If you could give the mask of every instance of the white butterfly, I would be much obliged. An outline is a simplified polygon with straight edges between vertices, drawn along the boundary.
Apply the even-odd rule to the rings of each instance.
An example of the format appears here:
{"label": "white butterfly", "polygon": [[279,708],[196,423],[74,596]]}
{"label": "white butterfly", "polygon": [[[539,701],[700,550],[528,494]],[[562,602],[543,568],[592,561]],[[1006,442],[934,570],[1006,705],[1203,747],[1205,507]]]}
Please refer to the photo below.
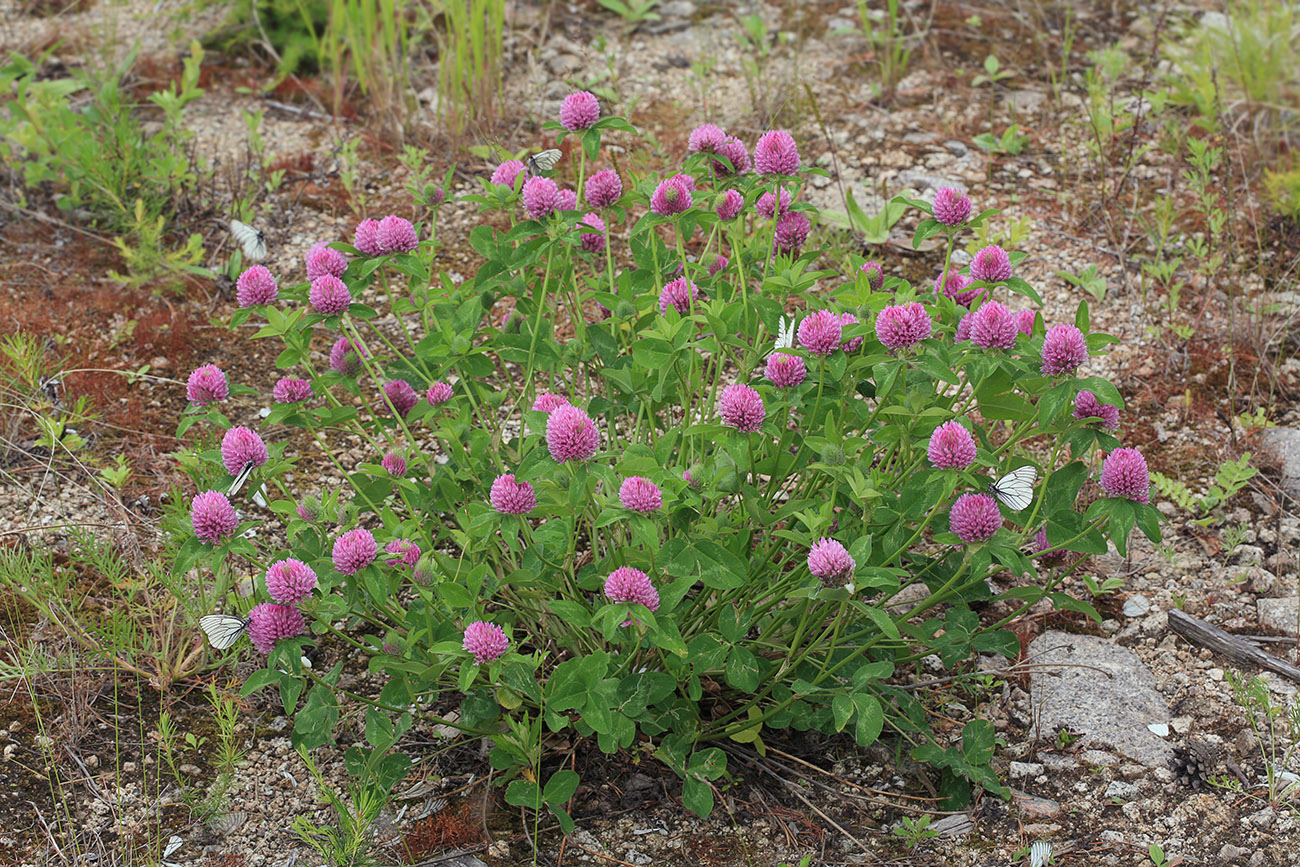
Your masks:
{"label": "white butterfly", "polygon": [[795,329],[797,321],[797,317],[791,319],[787,322],[785,315],[781,316],[775,345],[775,349],[792,348],[794,344]]}
{"label": "white butterfly", "polygon": [[[227,497],[234,497],[246,482],[255,466],[254,461],[248,460],[227,490]],[[264,483],[252,495],[253,502],[260,507],[265,507],[267,504],[264,496],[266,488]]]}
{"label": "white butterfly", "polygon": [[530,177],[538,176],[553,169],[563,155],[562,151],[553,148],[542,151],[527,158],[527,169]]}
{"label": "white butterfly", "polygon": [[1039,841],[1032,844],[1029,855],[1030,857],[1029,863],[1031,867],[1047,867],[1051,862],[1053,851],[1051,843],[1044,841]]}
{"label": "white butterfly", "polygon": [[229,227],[232,236],[237,243],[241,245],[245,258],[251,261],[256,262],[264,260],[268,254],[264,233],[254,227],[237,220],[231,220]]}
{"label": "white butterfly", "polygon": [[1013,470],[1001,478],[988,484],[988,491],[1002,503],[1014,511],[1020,511],[1028,507],[1033,502],[1033,485],[1037,477],[1037,469],[1030,464]]}
{"label": "white butterfly", "polygon": [[199,624],[214,649],[221,650],[226,650],[233,646],[240,637],[247,629],[251,621],[249,617],[241,617],[225,614],[210,614],[199,618]]}
{"label": "white butterfly", "polygon": [[176,863],[166,860],[182,846],[184,841],[180,836],[172,835],[163,851],[161,863],[164,867],[180,867]]}

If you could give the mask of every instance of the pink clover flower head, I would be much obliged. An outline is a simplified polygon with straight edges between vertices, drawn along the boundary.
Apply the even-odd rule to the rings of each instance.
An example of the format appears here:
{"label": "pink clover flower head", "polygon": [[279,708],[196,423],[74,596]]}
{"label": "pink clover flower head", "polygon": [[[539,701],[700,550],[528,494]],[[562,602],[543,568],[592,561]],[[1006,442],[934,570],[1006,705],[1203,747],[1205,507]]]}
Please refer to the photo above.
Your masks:
{"label": "pink clover flower head", "polygon": [[790,211],[781,215],[777,220],[774,233],[774,247],[777,252],[796,255],[807,238],[811,227],[810,222],[806,215],[797,211]]}
{"label": "pink clover flower head", "polygon": [[835,539],[823,537],[812,545],[807,560],[810,572],[821,581],[824,586],[842,586],[851,578],[856,567],[856,562],[842,544]]}
{"label": "pink clover flower head", "polygon": [[238,475],[248,461],[252,461],[255,466],[262,466],[268,459],[269,455],[267,447],[261,437],[249,428],[244,426],[237,426],[226,431],[222,440],[221,449],[223,464],[230,475]]}
{"label": "pink clover flower head", "polygon": [[461,642],[461,647],[465,648],[465,652],[471,654],[479,665],[485,665],[501,658],[510,646],[510,639],[506,637],[505,630],[493,623],[483,620],[477,620],[465,627],[465,640]]}
{"label": "pink clover flower head", "polygon": [[729,263],[729,257],[718,253],[708,268],[708,272],[709,276],[713,276],[726,268]]}
{"label": "pink clover flower head", "polygon": [[1093,393],[1082,389],[1075,398],[1073,417],[1078,420],[1098,420],[1102,429],[1115,430],[1119,428],[1119,408],[1111,405],[1101,403]]}
{"label": "pink clover flower head", "polygon": [[305,256],[306,272],[309,281],[328,274],[341,279],[346,270],[348,262],[345,254],[328,246],[328,242],[321,241],[313,245]]}
{"label": "pink clover flower head", "polygon": [[339,337],[331,348],[329,363],[330,369],[345,376],[354,376],[361,370],[361,357],[369,357],[369,352],[347,337]]}
{"label": "pink clover flower head", "polygon": [[536,507],[536,495],[530,482],[518,482],[513,474],[503,474],[496,478],[490,488],[489,501],[495,511],[504,514],[526,514]]}
{"label": "pink clover flower head", "polygon": [[972,280],[956,271],[951,269],[944,272],[936,280],[934,285],[935,293],[951,298],[957,304],[969,308],[973,302],[980,294],[981,289],[967,289]]}
{"label": "pink clover flower head", "polygon": [[719,219],[725,222],[734,219],[742,210],[744,203],[744,198],[741,193],[733,189],[722,194],[716,206],[716,212]]}
{"label": "pink clover flower head", "polygon": [[767,192],[760,196],[756,204],[756,210],[764,216],[770,218],[774,216],[774,211],[779,214],[787,213],[792,200],[790,193],[782,187],[780,194],[778,207],[776,194]]}
{"label": "pink clover flower head", "polygon": [[698,286],[683,276],[676,279],[664,285],[659,298],[659,308],[662,315],[670,306],[682,314],[689,313],[693,304],[698,297]]}
{"label": "pink clover flower head", "polygon": [[976,445],[971,433],[959,421],[951,420],[942,424],[932,433],[928,448],[928,458],[936,468],[961,470],[969,467],[976,458]]}
{"label": "pink clover flower head", "polygon": [[970,339],[978,346],[985,349],[1007,349],[1013,347],[1018,333],[1014,318],[1010,312],[1002,303],[994,301],[983,305],[971,314]]}
{"label": "pink clover flower head", "polygon": [[334,542],[332,550],[332,560],[335,568],[340,574],[351,576],[372,563],[377,556],[378,548],[376,541],[370,532],[362,528],[357,528],[341,534]]}
{"label": "pink clover flower head", "polygon": [[587,179],[585,187],[585,198],[589,205],[596,208],[605,208],[613,205],[621,198],[623,191],[621,179],[616,170],[604,169],[594,173]]}
{"label": "pink clover flower head", "polygon": [[[648,574],[636,568],[624,566],[615,570],[607,577],[604,587],[604,593],[609,600],[616,603],[638,603],[644,605],[651,613],[658,609],[660,601],[658,591],[654,588]],[[633,621],[629,619],[622,622],[622,626],[630,625]]]}
{"label": "pink clover flower head", "polygon": [[303,520],[309,522],[314,522],[320,517],[321,505],[319,498],[312,494],[308,494],[296,508],[297,515]]}
{"label": "pink clover flower head", "polygon": [[561,106],[560,113],[560,123],[566,130],[573,131],[589,128],[596,122],[600,115],[599,103],[595,95],[586,91],[579,91],[566,96]]}
{"label": "pink clover flower head", "polygon": [[799,344],[804,350],[817,355],[828,356],[838,348],[841,341],[842,325],[839,316],[828,310],[820,310],[806,316],[800,323],[797,332]]}
{"label": "pink clover flower head", "polygon": [[967,493],[957,498],[950,509],[949,522],[950,530],[958,536],[964,543],[973,544],[988,541],[1002,525],[1002,518],[996,502],[992,496],[981,493]]}
{"label": "pink clover flower head", "polygon": [[453,395],[453,388],[449,383],[438,381],[430,385],[426,393],[426,400],[432,405],[436,406],[449,402]]}
{"label": "pink clover flower head", "polygon": [[573,211],[577,210],[577,192],[566,188],[562,188],[557,190],[556,199],[556,211]]}
{"label": "pink clover flower head", "polygon": [[1076,326],[1069,324],[1058,324],[1046,331],[1041,355],[1042,361],[1041,371],[1044,376],[1053,376],[1073,372],[1089,358],[1084,335]]}
{"label": "pink clover flower head", "polygon": [[293,377],[282,377],[273,385],[272,398],[278,404],[284,404],[300,402],[309,398],[311,394],[311,385],[306,379]]}
{"label": "pink clover flower head", "polygon": [[351,297],[348,288],[344,282],[331,274],[325,274],[311,281],[308,299],[313,309],[321,315],[336,315],[347,311],[351,303]]}
{"label": "pink clover flower head", "polygon": [[397,379],[386,382],[383,387],[383,392],[387,401],[398,415],[404,417],[414,408],[419,401],[419,395],[411,385],[404,380]]}
{"label": "pink clover flower head", "polygon": [[389,475],[398,478],[403,477],[407,469],[407,464],[405,458],[399,453],[392,451],[387,451],[381,461],[381,466]]}
{"label": "pink clover flower head", "polygon": [[235,510],[224,493],[217,491],[206,491],[195,496],[191,503],[191,523],[196,536],[201,542],[216,543],[232,535],[238,525],[238,520]]}
{"label": "pink clover flower head", "polygon": [[716,152],[717,156],[722,157],[730,162],[730,166],[719,160],[713,160],[713,171],[717,176],[740,175],[750,172],[751,164],[748,150],[740,139],[734,136],[727,136]]}
{"label": "pink clover flower head", "polygon": [[1017,331],[1027,335],[1031,335],[1036,317],[1035,311],[1030,308],[1022,308],[1014,313],[1013,318]]}
{"label": "pink clover flower head", "polygon": [[869,287],[874,291],[879,291],[883,286],[884,277],[882,265],[874,261],[868,261],[859,267],[859,272],[866,275]]}
{"label": "pink clover flower head", "polygon": [[1117,448],[1108,455],[1103,463],[1100,480],[1101,487],[1109,498],[1125,498],[1144,503],[1149,503],[1150,478],[1145,458],[1136,448]]}
{"label": "pink clover flower head", "polygon": [[689,135],[687,149],[691,153],[718,153],[726,140],[726,133],[719,127],[713,124],[704,124],[695,128]]}
{"label": "pink clover flower head", "polygon": [[950,227],[955,227],[965,222],[969,218],[971,210],[971,203],[968,197],[958,190],[953,188],[944,187],[937,190],[932,209],[934,218],[943,225]]}
{"label": "pink clover flower head", "polygon": [[295,606],[267,602],[258,604],[249,613],[248,633],[250,640],[259,651],[265,654],[269,654],[278,640],[295,637],[305,632],[305,622],[303,616]]}
{"label": "pink clover flower head", "polygon": [[702,485],[701,480],[695,477],[689,469],[682,471],[682,480],[692,489],[698,490]]}
{"label": "pink clover flower head", "polygon": [[[862,345],[864,338],[859,336],[844,340],[842,344],[844,351],[851,354],[858,351]],[[848,312],[840,314],[840,319],[841,327],[857,324],[861,321],[853,314]]]}
{"label": "pink clover flower head", "polygon": [[525,164],[519,160],[512,159],[503,162],[496,167],[489,182],[513,189],[519,175],[527,170]]}
{"label": "pink clover flower head", "polygon": [[214,365],[204,365],[194,370],[188,378],[186,391],[188,400],[194,404],[202,406],[226,400],[229,396],[229,389],[224,371]]}
{"label": "pink clover flower head", "polygon": [[301,561],[292,558],[274,562],[268,569],[265,576],[267,592],[275,602],[287,605],[294,604],[310,595],[317,584],[317,575],[311,568]]}
{"label": "pink clover flower head", "polygon": [[421,557],[421,550],[418,544],[410,539],[401,538],[392,540],[385,545],[384,552],[398,556],[384,560],[388,567],[406,566],[414,567]]}
{"label": "pink clover flower head", "polygon": [[619,491],[619,498],[622,505],[629,510],[644,513],[658,510],[662,508],[662,494],[658,487],[647,478],[639,476],[632,476],[627,478],[621,483]]}
{"label": "pink clover flower head", "polygon": [[692,189],[678,176],[674,176],[659,183],[650,200],[650,209],[652,213],[663,216],[668,216],[682,213],[691,208],[693,204]]}
{"label": "pink clover flower head", "polygon": [[1045,565],[1052,565],[1061,562],[1064,558],[1065,554],[1065,550],[1055,550],[1045,554],[1042,553],[1053,547],[1048,541],[1045,526],[1039,528],[1034,538],[1033,545],[1034,553],[1043,554],[1038,558],[1039,562]]}
{"label": "pink clover flower head", "polygon": [[696,188],[696,182],[694,176],[686,173],[680,172],[672,176],[671,180],[678,181],[687,191],[694,192]]}
{"label": "pink clover flower head", "polygon": [[807,374],[806,365],[802,357],[779,351],[771,354],[767,360],[764,373],[767,379],[778,387],[787,388],[797,386],[805,380]]}
{"label": "pink clover flower head", "polygon": [[892,350],[905,349],[930,337],[933,332],[933,324],[929,314],[919,302],[911,302],[905,305],[893,305],[885,307],[877,317],[875,328],[878,340],[886,347]]}
{"label": "pink clover flower head", "polygon": [[973,320],[974,313],[968,313],[959,320],[954,337],[955,342],[960,342],[970,340],[971,327]]}
{"label": "pink clover flower head", "polygon": [[568,400],[561,395],[547,391],[543,391],[537,395],[531,407],[532,411],[536,411],[548,413],[562,406],[570,405]]}
{"label": "pink clover flower head", "polygon": [[793,175],[799,170],[800,156],[795,141],[788,131],[781,129],[767,131],[759,138],[754,151],[754,167],[760,174]]}
{"label": "pink clover flower head", "polygon": [[533,219],[542,219],[548,216],[556,210],[558,197],[558,188],[554,181],[548,177],[529,177],[524,183],[521,195],[524,208],[528,216]]}
{"label": "pink clover flower head", "polygon": [[382,252],[378,236],[379,221],[372,218],[368,218],[360,222],[354,231],[354,247],[365,256],[379,256]]}
{"label": "pink clover flower head", "polygon": [[989,245],[978,251],[972,259],[970,266],[970,274],[973,279],[993,283],[1004,282],[1012,276],[1012,270],[1009,256],[1005,250],[997,245]]}
{"label": "pink clover flower head", "polygon": [[418,246],[418,239],[414,226],[409,220],[394,215],[390,215],[383,218],[379,223],[377,231],[377,237],[382,254],[409,252],[413,250]]}
{"label": "pink clover flower head", "polygon": [[548,448],[553,459],[559,463],[565,463],[571,460],[584,461],[594,456],[599,448],[600,436],[595,424],[582,409],[569,405],[556,407],[550,414],[547,421],[546,434]]}
{"label": "pink clover flower head", "polygon": [[583,232],[580,237],[582,248],[593,254],[598,254],[604,252],[606,245],[606,223],[596,212],[587,212],[580,221],[596,231]]}
{"label": "pink clover flower head", "polygon": [[278,289],[277,283],[267,268],[261,265],[255,265],[243,271],[237,280],[237,302],[241,308],[270,303],[277,297]]}
{"label": "pink clover flower head", "polygon": [[750,386],[737,383],[724,388],[719,399],[718,410],[723,423],[743,433],[755,432],[759,430],[765,416],[764,404],[759,394]]}

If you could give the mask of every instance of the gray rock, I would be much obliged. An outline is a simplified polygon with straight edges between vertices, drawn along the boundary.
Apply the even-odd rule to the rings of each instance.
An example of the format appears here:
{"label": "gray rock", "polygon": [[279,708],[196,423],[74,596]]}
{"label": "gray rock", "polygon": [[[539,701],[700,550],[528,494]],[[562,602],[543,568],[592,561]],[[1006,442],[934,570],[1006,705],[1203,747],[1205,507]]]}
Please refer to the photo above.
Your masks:
{"label": "gray rock", "polygon": [[1240,863],[1250,852],[1250,850],[1230,844],[1224,844],[1218,854],[1222,863],[1229,864]]}
{"label": "gray rock", "polygon": [[462,855],[449,860],[438,862],[444,867],[489,867],[486,863],[476,857],[469,855]]}
{"label": "gray rock", "polygon": [[1080,757],[1083,763],[1091,767],[1112,767],[1119,764],[1119,757],[1113,753],[1103,750],[1091,749],[1083,752]]}
{"label": "gray rock", "polygon": [[1282,478],[1281,483],[1284,490],[1293,497],[1300,497],[1300,430],[1282,427],[1265,429],[1261,441],[1264,448],[1270,452],[1282,465]]}
{"label": "gray rock", "polygon": [[963,158],[969,153],[969,149],[966,144],[958,140],[949,140],[944,143],[944,147],[957,158]]}
{"label": "gray rock", "polygon": [[696,14],[697,5],[689,0],[669,0],[669,2],[662,3],[655,10],[665,17],[689,18]]}
{"label": "gray rock", "polygon": [[1172,757],[1172,746],[1146,729],[1149,723],[1167,722],[1170,716],[1167,705],[1155,686],[1155,678],[1135,654],[1102,638],[1048,630],[1032,642],[1028,654],[1038,665],[1030,679],[1034,705],[1041,708],[1041,727],[1050,731],[1063,727],[1084,734],[1081,746],[1106,746],[1131,759],[1152,767],[1167,765]]}
{"label": "gray rock", "polygon": [[967,192],[967,188],[965,184],[959,181],[932,174],[914,170],[906,170],[898,174],[896,179],[899,184],[923,192],[928,189],[937,190],[944,187],[948,187],[956,189],[963,194]]}
{"label": "gray rock", "polygon": [[1138,797],[1140,793],[1138,786],[1132,783],[1119,780],[1115,780],[1110,783],[1105,792],[1105,798],[1119,798],[1123,800],[1131,800]]}
{"label": "gray rock", "polygon": [[1294,596],[1279,598],[1262,598],[1256,601],[1259,626],[1264,630],[1293,636],[1297,635],[1298,599]]}
{"label": "gray rock", "polygon": [[1019,113],[1035,113],[1041,108],[1047,97],[1046,93],[1036,90],[1021,89],[1012,91],[1004,96],[1003,101],[1008,108]]}
{"label": "gray rock", "polygon": [[547,62],[547,66],[552,74],[557,77],[566,77],[572,75],[582,68],[583,62],[580,58],[569,54],[558,54]]}
{"label": "gray rock", "polygon": [[1051,799],[1036,797],[1012,788],[1011,792],[1013,801],[1018,809],[1022,818],[1033,820],[1038,819],[1050,819],[1058,816],[1062,813],[1061,804]]}
{"label": "gray rock", "polygon": [[1030,763],[1011,761],[1008,767],[1009,775],[1013,778],[1036,777],[1044,772],[1044,765],[1039,763]]}

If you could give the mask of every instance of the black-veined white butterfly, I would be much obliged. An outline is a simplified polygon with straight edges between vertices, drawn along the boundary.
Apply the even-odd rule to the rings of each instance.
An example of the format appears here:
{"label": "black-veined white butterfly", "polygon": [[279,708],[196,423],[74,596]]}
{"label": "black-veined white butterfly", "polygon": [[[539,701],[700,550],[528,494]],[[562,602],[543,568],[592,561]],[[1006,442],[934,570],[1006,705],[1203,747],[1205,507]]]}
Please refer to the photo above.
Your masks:
{"label": "black-veined white butterfly", "polygon": [[161,863],[163,867],[180,867],[178,863],[167,860],[183,845],[183,840],[180,836],[174,835],[170,837],[168,842],[162,853]]}
{"label": "black-veined white butterfly", "polygon": [[780,319],[777,337],[774,349],[792,348],[794,344],[795,329],[797,321],[797,317],[790,319],[787,323],[787,318],[783,315]]}
{"label": "black-veined white butterfly", "polygon": [[[234,497],[242,488],[250,476],[255,466],[254,461],[248,460],[228,488],[227,497]],[[267,505],[264,496],[266,485],[262,484],[252,495],[253,502],[262,508]]]}
{"label": "black-veined white butterfly", "polygon": [[231,220],[229,227],[232,236],[237,243],[241,245],[245,258],[254,262],[264,260],[268,254],[264,233],[254,227],[237,220]]}
{"label": "black-veined white butterfly", "polygon": [[551,148],[527,157],[527,169],[530,177],[538,176],[551,171],[563,156],[562,150]]}
{"label": "black-veined white butterfly", "polygon": [[1001,478],[988,484],[988,492],[1013,511],[1019,511],[1028,507],[1033,502],[1033,485],[1037,477],[1037,469],[1030,464],[1013,470]]}
{"label": "black-veined white butterfly", "polygon": [[1030,867],[1047,867],[1051,862],[1053,854],[1053,848],[1050,842],[1044,841],[1038,841],[1032,844],[1029,855],[1030,855],[1029,861]]}
{"label": "black-veined white butterfly", "polygon": [[219,650],[226,650],[233,646],[240,637],[247,629],[251,621],[251,618],[225,614],[210,614],[200,617],[199,622],[200,627],[207,637],[213,648]]}

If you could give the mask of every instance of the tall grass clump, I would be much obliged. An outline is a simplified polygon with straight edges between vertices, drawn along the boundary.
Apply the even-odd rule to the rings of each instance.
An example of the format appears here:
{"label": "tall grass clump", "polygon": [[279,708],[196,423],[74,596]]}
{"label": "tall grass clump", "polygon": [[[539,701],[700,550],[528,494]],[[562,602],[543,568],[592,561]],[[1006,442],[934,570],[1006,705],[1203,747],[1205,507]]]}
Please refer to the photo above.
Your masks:
{"label": "tall grass clump", "polygon": [[[1125,547],[1133,526],[1158,539],[1143,456],[1116,440],[1122,401],[1114,386],[1085,368],[1114,338],[1091,332],[1086,302],[1069,323],[1044,320],[1035,290],[1015,272],[1023,255],[987,245],[966,268],[914,286],[867,262],[845,274],[824,268],[803,186],[811,176],[790,133],[771,129],[751,147],[712,124],[693,131],[685,160],[658,177],[621,176],[602,164],[602,135],[637,131],[621,117],[602,117],[591,94],[572,94],[552,130],[578,140],[574,189],[506,161],[469,198],[487,218],[468,238],[483,264],[463,283],[436,269],[432,223],[415,226],[396,216],[362,222],[348,243],[329,239],[308,256],[306,274],[236,313],[233,322],[264,321],[257,338],[283,343],[270,414],[252,430],[222,412],[231,386],[216,367],[194,373],[180,435],[222,442],[196,449],[203,484],[179,558],[208,582],[201,592],[243,626],[266,662],[244,689],[276,688],[302,750],[330,744],[345,701],[366,703],[365,742],[347,750],[348,765],[369,784],[390,788],[409,767],[401,743],[416,721],[444,723],[492,740],[491,764],[510,804],[555,815],[564,829],[579,778],[543,749],[548,733],[571,732],[607,752],[633,748],[655,756],[681,777],[683,804],[704,816],[729,780],[725,743],[764,745],[792,729],[850,733],[863,746],[887,733],[908,756],[936,767],[945,805],[966,803],[974,787],[1008,796],[992,769],[995,728],[977,715],[951,735],[932,731],[923,699],[894,680],[933,653],[959,678],[973,673],[976,655],[1021,652],[1008,623],[1041,600],[1097,614],[1059,589],[1084,555]],[[355,434],[366,454],[356,463],[327,452],[344,486],[288,489],[288,428],[326,437]],[[915,241],[940,234],[948,251],[990,216],[948,189],[933,202],[905,201],[920,217]],[[376,696],[343,689],[343,662],[323,671],[303,666],[302,650],[321,642],[361,653],[385,684]],[[984,623],[971,605],[994,597],[1010,605],[1006,617]],[[253,598],[234,596],[220,575],[255,574]],[[271,519],[285,522],[285,545],[271,533],[246,533]],[[231,476],[252,474],[242,494],[226,495]],[[266,484],[269,514],[247,500]]]}

